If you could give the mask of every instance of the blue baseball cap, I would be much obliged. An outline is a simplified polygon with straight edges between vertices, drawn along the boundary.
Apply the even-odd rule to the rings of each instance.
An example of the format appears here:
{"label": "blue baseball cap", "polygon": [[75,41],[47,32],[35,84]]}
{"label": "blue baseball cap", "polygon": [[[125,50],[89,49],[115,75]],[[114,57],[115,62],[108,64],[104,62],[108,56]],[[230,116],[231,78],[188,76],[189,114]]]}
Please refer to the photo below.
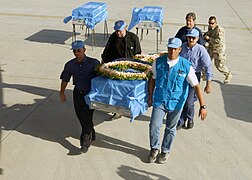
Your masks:
{"label": "blue baseball cap", "polygon": [[198,37],[199,35],[199,31],[197,29],[193,28],[194,29],[190,29],[187,34],[186,36],[193,37]]}
{"label": "blue baseball cap", "polygon": [[71,50],[82,49],[80,48],[85,48],[85,45],[83,41],[79,40],[72,42],[71,46],[72,44],[72,46]]}
{"label": "blue baseball cap", "polygon": [[120,21],[116,21],[114,26],[114,30],[123,30],[126,26],[126,22],[122,21],[124,20],[118,20]]}
{"label": "blue baseball cap", "polygon": [[168,41],[167,47],[170,48],[177,48],[181,47],[182,43],[182,42],[179,38],[173,37],[175,38],[169,38]]}

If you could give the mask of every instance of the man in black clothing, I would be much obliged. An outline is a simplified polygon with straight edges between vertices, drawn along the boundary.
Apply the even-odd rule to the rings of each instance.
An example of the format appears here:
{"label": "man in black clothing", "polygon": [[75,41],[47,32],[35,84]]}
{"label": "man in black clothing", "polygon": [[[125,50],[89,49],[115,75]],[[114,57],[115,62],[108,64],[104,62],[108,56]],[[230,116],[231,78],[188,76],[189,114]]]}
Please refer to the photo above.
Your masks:
{"label": "man in black clothing", "polygon": [[[102,58],[102,63],[112,62],[114,60],[120,58],[132,58],[137,54],[141,54],[141,48],[138,36],[133,33],[126,30],[126,24],[123,20],[119,20],[115,22],[114,29],[116,31],[112,33],[101,56]],[[117,119],[121,117],[121,115],[119,114],[114,113],[110,118],[111,119]]]}
{"label": "man in black clothing", "polygon": [[81,151],[86,153],[91,144],[92,140],[95,140],[95,134],[93,122],[93,114],[94,110],[89,108],[85,101],[84,96],[90,92],[91,86],[91,81],[96,75],[95,68],[100,62],[96,59],[94,59],[85,55],[86,48],[83,41],[76,41],[72,43],[72,48],[75,58],[74,58],[66,63],[64,69],[61,74],[60,79],[61,79],[60,98],[62,102],[66,102],[65,90],[70,79],[72,76],[74,88],[73,93],[73,98],[75,111],[80,123],[82,128],[82,132],[80,138]]}
{"label": "man in black clothing", "polygon": [[198,30],[199,32],[199,40],[197,42],[198,44],[205,45],[205,41],[202,33],[200,29],[197,27],[195,25],[196,16],[194,12],[189,12],[186,16],[186,26],[181,27],[175,36],[176,37],[180,39],[181,39],[182,43],[187,42],[187,38],[186,35],[188,34],[189,30],[193,29],[194,28]]}
{"label": "man in black clothing", "polygon": [[101,56],[102,58],[102,63],[107,63],[119,58],[132,58],[137,54],[141,54],[141,48],[138,36],[133,33],[126,30],[126,24],[124,21],[120,20],[115,22],[114,28],[115,32],[112,33]]}

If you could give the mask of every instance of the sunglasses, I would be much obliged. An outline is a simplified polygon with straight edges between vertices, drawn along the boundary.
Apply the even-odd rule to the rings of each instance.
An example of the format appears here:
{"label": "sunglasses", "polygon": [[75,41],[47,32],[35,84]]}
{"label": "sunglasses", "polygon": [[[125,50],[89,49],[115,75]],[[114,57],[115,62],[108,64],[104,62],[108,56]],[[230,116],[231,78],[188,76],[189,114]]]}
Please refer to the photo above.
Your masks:
{"label": "sunglasses", "polygon": [[73,50],[73,53],[76,53],[79,52],[77,53],[81,52],[81,49],[76,49],[78,50]]}
{"label": "sunglasses", "polygon": [[195,37],[187,36],[188,39],[193,39],[193,40],[197,38]]}
{"label": "sunglasses", "polygon": [[215,22],[209,22],[210,26],[211,25],[215,24]]}

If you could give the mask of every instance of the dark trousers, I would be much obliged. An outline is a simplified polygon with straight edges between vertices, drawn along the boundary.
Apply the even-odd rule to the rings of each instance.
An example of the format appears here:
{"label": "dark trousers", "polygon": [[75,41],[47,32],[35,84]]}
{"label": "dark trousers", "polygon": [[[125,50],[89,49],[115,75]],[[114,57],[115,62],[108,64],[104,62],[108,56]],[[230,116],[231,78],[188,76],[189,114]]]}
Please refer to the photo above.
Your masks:
{"label": "dark trousers", "polygon": [[82,129],[82,135],[85,134],[86,134],[90,135],[91,131],[94,131],[93,124],[93,120],[92,122],[93,116],[93,114],[94,110],[88,108],[90,107],[86,104],[84,97],[88,92],[82,91],[80,91],[75,88],[73,92],[73,96],[74,104],[75,111],[81,125]]}
{"label": "dark trousers", "polygon": [[[194,115],[194,102],[197,101],[197,97],[195,92],[193,88],[194,87],[189,86],[189,91],[187,99],[183,108],[183,110],[180,117],[178,124],[179,125],[183,125],[186,121],[188,118],[188,121],[193,121]],[[197,72],[195,73],[199,82],[200,82],[201,74],[201,72]]]}

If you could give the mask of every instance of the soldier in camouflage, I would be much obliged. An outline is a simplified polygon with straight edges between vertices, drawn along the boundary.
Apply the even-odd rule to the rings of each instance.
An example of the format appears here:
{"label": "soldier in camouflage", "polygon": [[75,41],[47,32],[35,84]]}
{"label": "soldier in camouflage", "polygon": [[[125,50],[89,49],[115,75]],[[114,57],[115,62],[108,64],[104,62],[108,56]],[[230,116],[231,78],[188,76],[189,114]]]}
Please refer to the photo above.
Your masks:
{"label": "soldier in camouflage", "polygon": [[209,16],[209,23],[208,21],[209,26],[208,27],[208,31],[205,33],[204,38],[209,44],[207,49],[211,59],[214,59],[214,64],[215,66],[218,70],[220,72],[225,76],[224,83],[229,83],[232,78],[232,74],[231,73],[225,65],[226,60],[225,47],[225,32],[223,28],[217,24],[217,21],[215,16],[211,16],[210,18]]}

